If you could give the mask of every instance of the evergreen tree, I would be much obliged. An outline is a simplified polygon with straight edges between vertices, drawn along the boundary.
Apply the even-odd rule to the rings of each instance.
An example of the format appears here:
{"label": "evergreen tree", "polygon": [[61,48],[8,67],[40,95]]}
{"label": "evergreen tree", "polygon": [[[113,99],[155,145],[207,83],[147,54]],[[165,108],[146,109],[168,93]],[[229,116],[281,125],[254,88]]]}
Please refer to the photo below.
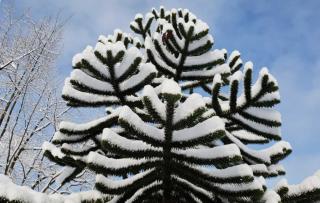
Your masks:
{"label": "evergreen tree", "polygon": [[[251,200],[263,192],[262,185],[255,180],[249,165],[236,165],[241,159],[240,152],[236,145],[232,144],[213,147],[208,147],[203,145],[224,136],[224,122],[216,116],[206,118],[202,115],[206,112],[205,103],[200,95],[195,93],[189,96],[184,102],[180,103],[181,91],[177,83],[171,80],[165,80],[158,90],[161,96],[157,95],[156,90],[150,86],[145,86],[142,97],[147,111],[154,121],[151,125],[144,121],[128,107],[124,107],[119,114],[119,125],[129,134],[133,134],[135,139],[129,139],[116,133],[109,129],[104,130],[102,138],[102,145],[110,151],[129,158],[111,160],[98,154],[90,154],[88,159],[92,168],[100,168],[96,185],[99,190],[111,194],[120,194],[116,197],[118,202],[143,202],[155,202],[155,198],[163,202],[195,202],[199,199],[203,202],[217,202],[218,196],[234,200],[246,199]],[[123,170],[133,175],[126,179],[114,181],[106,176],[113,175],[121,175]],[[207,165],[213,165],[221,169],[214,170],[206,169]]]}
{"label": "evergreen tree", "polygon": [[[111,196],[111,202],[272,202],[280,202],[280,197],[274,192],[266,189],[264,178],[282,175],[286,172],[278,163],[291,152],[290,144],[281,140],[280,130],[281,122],[280,114],[273,108],[280,100],[277,82],[265,67],[261,70],[256,82],[252,82],[253,66],[251,62],[246,62],[243,69],[239,51],[232,52],[228,58],[226,50],[212,50],[214,39],[209,33],[209,26],[187,10],[175,9],[169,11],[162,8],[158,11],[154,9],[144,17],[139,13],[129,27],[136,33],[141,36],[140,40],[118,30],[112,35],[107,37],[101,36],[95,48],[89,47],[73,58],[73,70],[70,77],[66,79],[62,97],[73,107],[108,107],[106,116],[84,124],[62,122],[51,143],[45,143],[43,147],[46,155],[54,161],[66,167],[65,181],[69,180],[86,168],[96,172],[96,189]],[[272,143],[271,147],[260,150],[251,149],[248,145]],[[285,187],[281,187],[277,192],[282,195]],[[230,91],[224,92],[228,87]]]}
{"label": "evergreen tree", "polygon": [[[253,66],[251,62],[246,62],[243,72],[241,72],[242,62],[239,51],[233,51],[228,59],[226,50],[217,50],[211,51],[213,44],[213,38],[209,33],[209,27],[187,10],[176,10],[166,11],[161,7],[159,12],[153,9],[154,18],[157,19],[158,26],[154,35],[145,37],[145,43],[146,51],[150,60],[161,74],[174,78],[181,86],[185,90],[189,90],[192,92],[194,88],[199,87],[210,95],[207,101],[207,106],[212,108],[212,115],[216,115],[226,120],[226,128],[227,134],[222,140],[225,144],[234,143],[240,148],[244,162],[250,164],[256,176],[272,177],[285,174],[283,167],[277,163],[292,152],[289,143],[283,141],[277,142],[271,147],[259,151],[248,148],[246,144],[262,144],[280,140],[280,131],[281,121],[280,114],[272,107],[280,102],[277,82],[274,77],[270,74],[266,68],[262,69],[255,84],[252,85],[252,78]],[[149,23],[150,17],[145,20],[147,23],[144,27],[141,15],[137,16],[134,22],[131,23],[131,27],[136,34],[151,33]],[[229,94],[224,94],[219,91],[225,86],[229,86],[230,90]],[[238,97],[240,92],[239,87],[241,81],[243,81],[243,93]],[[144,28],[139,31],[139,27]]]}
{"label": "evergreen tree", "polygon": [[[112,35],[107,37],[101,36],[95,48],[89,46],[81,53],[73,57],[73,70],[70,77],[66,79],[62,97],[66,100],[68,105],[75,107],[85,107],[118,106],[127,105],[133,108],[142,104],[141,98],[136,93],[152,81],[156,75],[156,71],[154,67],[151,63],[144,63],[142,54],[138,49],[139,45],[139,41],[118,30]],[[104,128],[112,127],[117,124],[117,115],[112,113],[113,109],[108,107],[107,115],[89,123],[82,124],[78,124],[70,122],[62,122],[59,127],[59,131],[55,135],[52,141],[55,144],[61,145],[59,155],[63,155],[64,158],[57,156],[58,154],[47,151],[47,156],[61,164],[67,166],[64,175],[62,182],[69,180],[79,173],[84,169],[85,165],[82,161],[75,161],[71,156],[81,157],[86,155],[92,151],[98,151],[102,153],[104,149],[101,148],[100,137]],[[44,147],[52,147],[49,143],[45,143]]]}

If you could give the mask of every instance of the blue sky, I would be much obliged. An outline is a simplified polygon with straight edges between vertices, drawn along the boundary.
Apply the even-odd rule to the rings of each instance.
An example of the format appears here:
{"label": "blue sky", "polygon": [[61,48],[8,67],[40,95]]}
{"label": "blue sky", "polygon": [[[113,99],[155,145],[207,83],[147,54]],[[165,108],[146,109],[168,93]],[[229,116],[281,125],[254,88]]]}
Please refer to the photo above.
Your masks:
{"label": "blue sky", "polygon": [[[295,0],[279,1],[262,0],[258,1],[244,0],[231,1],[219,0],[180,1],[176,0],[165,1],[143,0],[117,0],[113,1],[93,0],[88,1],[82,0],[20,0],[14,2],[20,11],[24,9],[30,8],[35,18],[40,18],[49,14],[53,14],[61,10],[64,16],[72,16],[65,27],[62,55],[58,59],[58,71],[63,79],[70,73],[72,56],[83,49],[87,45],[95,45],[97,38],[100,34],[111,34],[116,27],[129,32],[129,24],[137,12],[145,13],[153,7],[163,5],[167,8],[187,8],[208,24],[215,39],[215,48],[225,48],[230,51],[237,49],[242,53],[242,59],[253,61],[257,72],[262,66],[267,66],[272,74],[279,80],[282,102],[278,107],[282,115],[283,124],[282,131],[283,139],[290,142],[293,148],[293,153],[283,163],[287,170],[287,177],[290,183],[297,183],[305,177],[314,173],[320,166],[320,60],[320,1],[316,0],[302,1]],[[13,0],[2,0],[2,3],[11,1]]]}

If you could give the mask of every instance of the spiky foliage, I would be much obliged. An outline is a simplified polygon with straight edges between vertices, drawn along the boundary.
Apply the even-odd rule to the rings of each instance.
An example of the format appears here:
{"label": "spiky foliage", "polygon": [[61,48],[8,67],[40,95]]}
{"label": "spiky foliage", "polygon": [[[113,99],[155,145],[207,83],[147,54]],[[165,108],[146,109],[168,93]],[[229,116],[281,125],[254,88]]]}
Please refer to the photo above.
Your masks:
{"label": "spiky foliage", "polygon": [[[251,62],[246,62],[243,69],[239,51],[233,51],[229,57],[226,50],[212,50],[213,42],[208,26],[187,10],[175,9],[168,11],[161,7],[159,11],[154,9],[144,17],[139,13],[130,26],[135,33],[141,35],[141,41],[117,30],[112,36],[100,37],[96,47],[87,49],[74,57],[73,64],[75,69],[66,81],[63,96],[69,105],[76,107],[87,107],[110,106],[107,116],[85,124],[62,122],[53,140],[53,144],[45,143],[43,147],[48,157],[60,164],[75,168],[68,177],[70,178],[87,167],[98,174],[96,178],[96,188],[102,192],[113,195],[111,202],[268,202],[271,196],[272,202],[280,202],[280,197],[274,191],[266,190],[264,183],[264,177],[284,175],[284,168],[277,164],[291,152],[290,144],[281,140],[280,130],[281,122],[280,114],[273,107],[280,102],[278,83],[265,67],[253,83],[253,66]],[[274,142],[269,148],[258,150],[253,149],[247,145],[269,143]],[[86,143],[87,147],[78,148],[78,143]],[[280,190],[279,194],[286,199],[286,194]],[[194,90],[204,95],[194,94]]]}
{"label": "spiky foliage", "polygon": [[[227,78],[228,82],[221,80],[221,75],[216,75],[213,80],[211,95],[211,100],[209,104],[214,110],[213,114],[225,119],[227,134],[222,140],[225,144],[234,143],[240,148],[244,161],[250,165],[257,176],[272,177],[285,174],[283,167],[277,163],[291,153],[291,148],[290,144],[284,141],[278,141],[282,139],[280,132],[281,120],[280,113],[272,107],[280,102],[280,99],[277,82],[267,69],[263,68],[260,72],[256,82],[252,85],[252,73],[253,71],[251,62],[247,62],[244,67],[243,73],[239,70],[234,72]],[[252,144],[262,144],[271,142],[276,141],[272,146],[262,150],[254,150],[245,145]],[[228,95],[224,94],[220,92],[221,88],[227,84],[231,87]],[[232,66],[233,62],[237,56],[234,51],[229,62],[232,71]],[[240,84],[243,80],[243,92],[239,94],[240,88]]]}
{"label": "spiky foliage", "polygon": [[[208,202],[217,202],[221,198],[237,201],[252,201],[263,193],[263,186],[255,180],[251,168],[246,165],[236,165],[241,159],[240,151],[234,144],[211,147],[203,146],[224,136],[224,122],[216,116],[203,120],[202,116],[206,111],[205,103],[199,94],[191,94],[185,101],[180,103],[181,93],[178,84],[170,80],[165,80],[158,89],[160,97],[151,86],[145,86],[142,97],[148,114],[152,116],[154,122],[150,124],[146,123],[128,107],[124,107],[119,114],[119,123],[126,133],[131,135],[131,139],[120,135],[109,129],[104,130],[102,138],[102,145],[109,151],[127,158],[119,159],[108,159],[96,153],[89,156],[91,167],[103,174],[97,176],[96,187],[103,192],[117,195],[114,202],[148,202],[158,198],[163,202]],[[116,181],[105,177],[121,175],[124,171],[134,175],[126,179]],[[209,164],[221,169],[212,171],[206,168]]]}
{"label": "spiky foliage", "polygon": [[[134,40],[127,34],[118,30],[112,35],[107,37],[101,36],[95,48],[89,46],[81,53],[76,55],[73,59],[73,70],[70,77],[65,80],[65,85],[63,89],[63,97],[68,103],[68,105],[75,107],[95,107],[112,105],[117,106],[127,105],[133,108],[142,105],[141,99],[137,94],[145,85],[150,83],[156,75],[156,71],[153,65],[149,63],[144,63],[142,53],[138,50],[137,45],[139,45],[138,40]],[[107,111],[108,115],[91,122],[83,124],[78,124],[70,122],[62,122],[52,141],[55,144],[61,145],[60,151],[69,156],[84,156],[93,151],[101,150],[99,138],[104,128],[108,128],[117,124],[117,114],[111,113],[112,108]],[[75,169],[69,173],[63,181],[68,181],[84,169],[85,164],[80,161],[75,161],[70,158],[61,159],[49,150],[46,150],[47,156],[62,165],[70,166]]]}
{"label": "spiky foliage", "polygon": [[[212,79],[213,76],[218,73],[226,74],[229,72],[229,68],[225,65],[221,65],[224,61],[224,56],[223,52],[217,50],[211,51],[213,44],[213,38],[209,33],[209,28],[207,24],[198,19],[191,13],[187,10],[177,10],[173,9],[171,12],[161,9],[159,13],[153,9],[154,18],[147,17],[151,14],[146,15],[147,24],[144,29],[150,29],[146,32],[153,34],[145,36],[142,34],[145,39],[145,47],[148,58],[156,67],[161,74],[165,75],[165,77],[173,77],[176,81],[185,80],[195,80],[202,81],[206,79]],[[144,33],[147,31],[139,31],[138,28],[142,26],[133,26],[138,24],[142,21],[141,17],[135,19],[135,21],[131,23],[131,28],[138,33]],[[156,30],[152,32],[149,25],[150,19],[157,19]]]}
{"label": "spiky foliage", "polygon": [[[146,18],[147,23],[144,27],[142,17],[137,18],[131,24],[131,28],[135,27],[134,31],[138,34],[145,33],[153,33],[153,35],[144,37],[146,50],[149,60],[154,64],[160,73],[173,78],[180,83],[183,90],[192,90],[198,87],[210,95],[207,101],[207,106],[213,110],[211,114],[225,119],[227,134],[222,140],[225,144],[234,143],[240,148],[245,163],[250,164],[256,176],[272,177],[285,174],[285,169],[277,163],[291,153],[291,147],[288,143],[283,141],[277,142],[281,139],[280,132],[281,120],[280,113],[273,108],[280,100],[277,82],[265,67],[261,70],[256,82],[252,84],[253,65],[250,61],[246,63],[242,73],[242,62],[239,51],[233,51],[228,59],[227,50],[219,50],[211,51],[213,44],[213,39],[209,32],[209,28],[205,23],[198,19],[189,10],[174,9],[167,11],[162,7],[159,11],[153,10],[153,18],[147,13]],[[246,146],[248,144],[264,144],[272,141],[277,141],[273,146],[262,150],[253,150]],[[149,25],[150,19],[157,19],[154,33],[150,31],[151,27]],[[226,89],[225,86],[229,86],[229,93],[222,92],[221,89]],[[239,86],[243,80],[243,89]],[[142,26],[137,26],[140,22]],[[139,31],[139,27],[144,29]]]}
{"label": "spiky foliage", "polygon": [[142,63],[143,57],[140,51],[135,46],[127,47],[132,41],[123,33],[115,32],[115,36],[104,37],[100,36],[99,41],[94,48],[89,46],[81,53],[76,55],[73,59],[73,67],[74,69],[71,74],[71,77],[66,79],[63,91],[63,98],[72,106],[96,106],[119,105],[124,105],[135,106],[139,105],[139,98],[136,94],[139,90],[152,81],[156,73],[153,65],[149,63]]}

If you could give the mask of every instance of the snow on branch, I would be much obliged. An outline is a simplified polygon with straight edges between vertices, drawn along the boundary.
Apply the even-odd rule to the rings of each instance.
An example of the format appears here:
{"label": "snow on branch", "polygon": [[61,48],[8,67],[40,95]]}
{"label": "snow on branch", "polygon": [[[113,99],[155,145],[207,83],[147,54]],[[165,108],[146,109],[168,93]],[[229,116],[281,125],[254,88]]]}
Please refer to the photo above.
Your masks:
{"label": "snow on branch", "polygon": [[42,203],[46,202],[48,203],[52,202],[57,203],[81,203],[86,201],[90,201],[107,200],[108,196],[101,193],[95,190],[77,193],[74,193],[70,195],[53,194],[51,195],[39,192],[37,192],[26,186],[19,186],[14,184],[9,177],[0,174],[0,201],[9,201],[23,203]]}
{"label": "snow on branch", "polygon": [[154,79],[156,75],[156,70],[153,64],[142,62],[142,55],[138,48],[134,47],[135,46],[129,47],[123,41],[107,40],[100,39],[94,48],[89,46],[81,53],[74,56],[72,64],[75,70],[71,74],[70,78],[67,78],[63,89],[63,98],[68,101],[68,104],[72,106],[91,106],[124,105],[133,105],[140,101],[139,99],[135,94]]}
{"label": "snow on branch", "polygon": [[[105,194],[112,195],[110,203],[131,202],[243,202],[272,203],[289,202],[298,198],[318,198],[319,187],[317,174],[296,186],[289,186],[285,181],[274,191],[267,189],[265,178],[274,177],[286,174],[280,162],[292,152],[289,142],[281,141],[281,114],[273,107],[280,102],[279,85],[267,68],[262,68],[255,82],[253,78],[253,62],[247,62],[243,65],[239,51],[232,51],[229,57],[226,49],[218,50],[213,48],[214,39],[209,33],[209,26],[186,9],[176,9],[168,10],[161,6],[159,10],[154,9],[145,15],[138,13],[130,24],[132,31],[141,36],[140,40],[119,30],[108,36],[100,36],[95,47],[88,47],[73,58],[73,70],[63,89],[63,97],[71,107],[106,107],[106,115],[95,120],[85,123],[62,122],[51,143],[45,143],[42,148],[48,158],[65,167],[65,172],[58,178],[63,182],[87,168],[96,174],[96,189]],[[264,149],[248,146],[248,144],[263,144],[274,142]],[[209,95],[203,98],[201,89]]]}
{"label": "snow on branch", "polygon": [[[140,116],[127,106],[123,107],[119,115],[119,123],[126,133],[117,133],[110,129],[104,129],[102,137],[102,144],[104,150],[120,155],[120,158],[109,158],[97,153],[90,153],[87,160],[91,169],[103,174],[97,179],[96,187],[101,191],[118,195],[113,201],[117,202],[123,199],[130,199],[137,196],[141,188],[153,188],[154,183],[162,181],[166,188],[172,187],[165,181],[170,181],[172,185],[179,185],[189,191],[192,196],[198,198],[198,192],[204,190],[214,191],[223,197],[229,195],[238,200],[247,198],[251,199],[254,194],[261,194],[264,186],[254,177],[250,166],[235,167],[228,170],[204,170],[208,165],[217,167],[226,166],[241,161],[241,154],[239,148],[234,144],[212,147],[207,147],[202,144],[224,137],[224,124],[222,120],[215,116],[202,121],[190,122],[201,118],[204,111],[195,113],[196,110],[205,108],[205,104],[200,95],[195,94],[188,100],[181,102],[181,90],[177,83],[172,80],[165,80],[157,87],[146,86],[143,92],[145,98],[144,102],[150,115],[158,120],[154,123],[144,121]],[[161,176],[170,167],[172,179],[164,181]],[[187,125],[174,125],[176,115],[178,123],[180,117],[188,123]],[[124,175],[128,178],[121,179],[109,179],[109,175]],[[211,199],[209,193],[204,193],[200,196],[200,200]],[[180,192],[179,188],[171,188],[175,192]],[[193,100],[200,104],[192,104]],[[130,190],[137,191],[129,194]],[[171,164],[166,163],[168,158]],[[246,169],[245,173],[240,169]],[[246,195],[242,194],[246,189]],[[198,189],[194,188],[196,184]]]}
{"label": "snow on branch", "polygon": [[281,197],[282,202],[315,202],[320,200],[320,170],[313,175],[305,179],[300,183],[295,185],[289,185],[286,179],[281,179],[276,186],[275,190]]}

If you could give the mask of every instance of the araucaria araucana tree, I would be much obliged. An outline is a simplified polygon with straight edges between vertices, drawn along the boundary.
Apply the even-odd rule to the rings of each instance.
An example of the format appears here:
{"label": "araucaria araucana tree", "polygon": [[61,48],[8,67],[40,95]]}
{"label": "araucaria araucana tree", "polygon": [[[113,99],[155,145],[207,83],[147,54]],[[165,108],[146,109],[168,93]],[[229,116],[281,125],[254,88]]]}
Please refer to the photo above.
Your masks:
{"label": "araucaria araucana tree", "polygon": [[[166,10],[162,8],[158,11],[154,9],[145,16],[137,14],[130,27],[139,37],[135,37],[117,30],[108,37],[100,36],[95,48],[89,47],[73,58],[73,70],[70,77],[66,79],[63,91],[63,97],[71,107],[107,107],[105,116],[88,123],[81,124],[62,122],[51,143],[44,143],[43,148],[47,156],[56,162],[66,167],[65,181],[69,180],[86,168],[96,172],[96,189],[110,197],[111,202],[281,202],[279,195],[265,186],[265,178],[282,175],[286,172],[278,163],[291,152],[290,144],[281,140],[280,132],[281,120],[279,112],[273,108],[280,100],[277,81],[264,67],[255,82],[252,75],[253,65],[250,61],[243,65],[238,51],[233,51],[228,57],[227,50],[212,50],[214,39],[209,33],[209,26],[187,10],[178,9]],[[268,148],[257,150],[250,148],[248,144],[263,144],[273,142]],[[283,194],[289,190],[283,191],[281,186],[278,194]],[[290,200],[295,201],[295,195]]]}

